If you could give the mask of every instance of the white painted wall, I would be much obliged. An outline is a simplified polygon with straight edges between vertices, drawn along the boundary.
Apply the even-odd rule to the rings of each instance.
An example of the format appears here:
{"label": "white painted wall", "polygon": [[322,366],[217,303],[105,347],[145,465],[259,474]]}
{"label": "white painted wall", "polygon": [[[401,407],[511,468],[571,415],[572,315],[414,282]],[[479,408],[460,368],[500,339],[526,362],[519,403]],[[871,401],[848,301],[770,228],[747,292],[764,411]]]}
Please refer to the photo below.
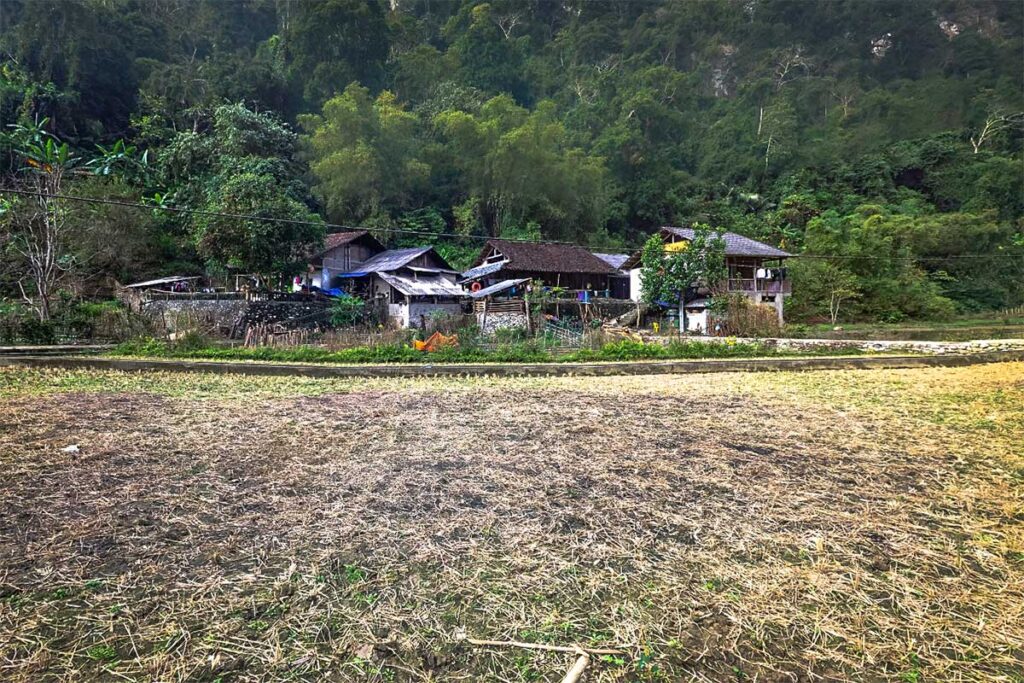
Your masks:
{"label": "white painted wall", "polygon": [[432,312],[439,311],[451,315],[461,314],[462,309],[460,303],[441,303],[419,302],[413,302],[408,313],[409,318],[407,324],[410,327],[419,328],[421,324],[421,315],[429,319]]}
{"label": "white painted wall", "polygon": [[391,320],[403,328],[419,328],[421,324],[421,315],[429,318],[432,312],[440,310],[450,315],[460,314],[462,310],[461,303],[446,303],[412,302],[411,304],[401,303],[388,305],[388,315]]}
{"label": "white painted wall", "polygon": [[636,302],[640,302],[642,295],[642,291],[641,268],[634,268],[629,271],[629,289],[630,299]]}
{"label": "white painted wall", "polygon": [[409,325],[409,309],[407,304],[403,303],[394,304],[389,302],[388,307],[388,314],[391,321],[396,323],[400,328],[407,328]]}
{"label": "white painted wall", "polygon": [[687,332],[698,334],[708,334],[708,309],[696,310],[691,310],[686,311],[686,318]]}

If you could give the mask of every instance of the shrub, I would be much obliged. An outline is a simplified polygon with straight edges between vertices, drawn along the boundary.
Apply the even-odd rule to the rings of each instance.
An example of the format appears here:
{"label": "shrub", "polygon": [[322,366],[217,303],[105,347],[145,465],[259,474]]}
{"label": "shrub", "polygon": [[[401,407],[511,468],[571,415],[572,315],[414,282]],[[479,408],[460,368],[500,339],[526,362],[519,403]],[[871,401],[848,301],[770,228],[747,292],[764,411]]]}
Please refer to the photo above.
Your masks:
{"label": "shrub", "polygon": [[360,298],[346,295],[335,298],[330,307],[330,318],[333,325],[344,327],[352,326],[364,322],[366,314],[366,304],[364,300]]}
{"label": "shrub", "polygon": [[[751,357],[780,355],[778,350],[761,343],[747,343],[703,341],[677,341],[666,345],[625,340],[607,344],[599,349],[584,349],[555,357],[536,340],[499,345],[494,351],[475,347],[450,347],[431,353],[416,350],[403,343],[382,344],[335,350],[315,346],[279,347],[230,347],[210,346],[201,338],[186,337],[176,343],[154,340],[137,340],[122,344],[116,349],[116,353],[133,356],[275,361],[280,362],[373,363],[444,363],[477,362],[528,363],[585,361],[631,361],[651,359],[687,359]],[[852,352],[848,350],[823,349],[791,355],[831,355]]]}
{"label": "shrub", "polygon": [[189,353],[202,350],[210,346],[210,340],[204,335],[199,332],[193,330],[187,332],[181,337],[177,338],[174,343],[174,348],[178,351],[184,353]]}
{"label": "shrub", "polygon": [[10,304],[0,307],[0,342],[8,344],[50,344],[55,342],[57,337],[57,329],[54,320],[44,322],[39,320],[35,312],[22,305]]}
{"label": "shrub", "polygon": [[782,329],[774,306],[754,303],[747,297],[741,294],[733,294],[725,297],[723,302],[720,297],[715,307],[721,311],[716,314],[715,323],[721,323],[721,332],[731,336],[754,337],[777,337],[781,335]]}
{"label": "shrub", "polygon": [[493,335],[496,342],[500,344],[509,344],[528,340],[529,334],[525,327],[500,327],[493,330]]}

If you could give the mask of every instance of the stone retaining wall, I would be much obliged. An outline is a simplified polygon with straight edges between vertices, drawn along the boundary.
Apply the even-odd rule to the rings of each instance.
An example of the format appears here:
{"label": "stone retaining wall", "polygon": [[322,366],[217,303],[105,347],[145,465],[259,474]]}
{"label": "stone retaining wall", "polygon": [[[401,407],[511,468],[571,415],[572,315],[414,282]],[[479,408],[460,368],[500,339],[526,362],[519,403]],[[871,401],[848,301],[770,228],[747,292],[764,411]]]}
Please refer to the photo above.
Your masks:
{"label": "stone retaining wall", "polygon": [[197,327],[214,328],[226,333],[235,327],[250,303],[242,299],[230,300],[200,300],[182,299],[180,300],[154,300],[142,304],[142,313],[152,318],[172,333]]}
{"label": "stone retaining wall", "polygon": [[[1024,350],[1024,339],[1006,339],[980,340],[960,342],[922,341],[887,341],[771,338],[767,339],[737,338],[737,342],[760,342],[768,346],[781,349],[804,350],[823,349],[855,349],[865,351],[895,353],[906,352],[938,355],[951,354],[966,354],[1008,350]],[[718,342],[726,342],[724,338],[709,337],[699,339]]]}
{"label": "stone retaining wall", "polygon": [[150,301],[144,304],[141,311],[165,327],[169,333],[198,328],[207,330],[214,329],[226,335],[234,331],[236,337],[243,333],[248,324],[279,324],[288,329],[305,329],[325,326],[329,318],[328,303],[313,301],[248,301],[241,299],[230,300],[174,299]]}
{"label": "stone retaining wall", "polygon": [[476,314],[477,323],[480,327],[481,333],[485,335],[491,335],[498,329],[504,328],[517,329],[526,329],[528,326],[528,319],[526,314],[522,312],[488,312],[485,317],[482,313]]}

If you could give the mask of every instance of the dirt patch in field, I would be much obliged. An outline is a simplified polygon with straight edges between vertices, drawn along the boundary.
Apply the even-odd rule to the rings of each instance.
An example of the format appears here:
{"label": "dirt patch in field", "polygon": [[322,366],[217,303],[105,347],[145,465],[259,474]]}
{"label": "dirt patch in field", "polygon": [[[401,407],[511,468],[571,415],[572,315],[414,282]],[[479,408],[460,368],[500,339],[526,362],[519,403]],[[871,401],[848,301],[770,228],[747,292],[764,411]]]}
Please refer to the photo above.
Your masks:
{"label": "dirt patch in field", "polygon": [[586,680],[758,679],[987,680],[1019,674],[1024,657],[1024,567],[1021,441],[1022,365],[992,368],[700,378],[487,381],[347,384],[337,393],[273,398],[261,392],[171,396],[141,391],[14,392],[0,404],[0,678],[14,680],[536,680],[557,679],[573,661],[570,655],[473,648],[459,636],[623,648],[628,655],[595,662]]}

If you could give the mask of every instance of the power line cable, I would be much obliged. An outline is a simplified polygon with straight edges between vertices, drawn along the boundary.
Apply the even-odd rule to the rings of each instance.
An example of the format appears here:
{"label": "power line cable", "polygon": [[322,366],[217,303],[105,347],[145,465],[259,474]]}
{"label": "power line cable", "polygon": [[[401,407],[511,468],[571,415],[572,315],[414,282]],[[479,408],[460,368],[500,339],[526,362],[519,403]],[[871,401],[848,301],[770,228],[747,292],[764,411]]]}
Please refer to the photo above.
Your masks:
{"label": "power line cable", "polygon": [[[87,203],[174,212],[175,213],[246,220],[260,220],[295,225],[320,225],[329,229],[352,231],[367,230],[367,228],[331,223],[233,213],[208,211],[181,207],[159,206],[143,203],[118,200],[83,197],[71,195],[45,193],[18,189],[0,188],[0,193],[7,192],[18,195],[83,202]],[[482,235],[467,235],[456,233],[424,231],[390,227],[378,229],[382,231],[423,236],[484,240],[499,239],[510,242],[527,242],[536,243],[539,241],[525,238],[503,237],[499,238]],[[544,243],[569,245],[571,242],[545,240]]]}
{"label": "power line cable", "polygon": [[[8,188],[0,188],[0,194],[5,192],[18,195],[82,202],[86,203],[152,210],[167,211],[182,214],[249,220],[256,220],[298,225],[321,225],[329,229],[350,231],[367,230],[367,228],[324,222],[307,221],[255,215],[208,211],[181,207],[156,206],[143,203],[109,199],[83,197],[71,195],[46,193]],[[1024,255],[1008,253],[996,253],[994,254],[954,254],[943,256],[925,256],[909,257],[890,255],[840,255],[796,254],[791,257],[809,260],[878,260],[920,262],[940,262],[956,259],[977,259],[992,260],[1002,258],[1015,258],[1024,261]],[[581,246],[571,242],[508,237],[496,238],[483,235],[466,235],[458,233],[425,231],[397,228],[381,228],[380,231],[420,236],[478,240],[500,239],[511,242],[556,244],[575,246]]]}

